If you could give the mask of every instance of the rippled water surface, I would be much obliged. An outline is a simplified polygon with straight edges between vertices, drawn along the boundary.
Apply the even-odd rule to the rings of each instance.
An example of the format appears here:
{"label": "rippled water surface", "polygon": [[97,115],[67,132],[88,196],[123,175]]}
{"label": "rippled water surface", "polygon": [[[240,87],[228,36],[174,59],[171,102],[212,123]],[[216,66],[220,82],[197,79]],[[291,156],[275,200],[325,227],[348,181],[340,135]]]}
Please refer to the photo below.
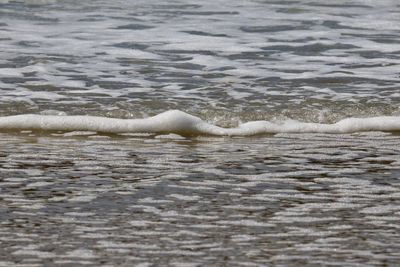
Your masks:
{"label": "rippled water surface", "polygon": [[117,117],[134,117],[157,113],[170,109],[178,109],[193,113],[207,119],[225,122],[229,119],[241,119],[246,120],[284,116],[304,120],[333,120],[344,117],[399,114],[400,49],[399,44],[400,22],[400,7],[397,1],[372,1],[364,0],[325,2],[319,1],[176,1],[165,3],[161,1],[81,1],[67,0],[41,5],[31,5],[14,1],[0,6],[0,84],[1,90],[0,111],[2,115],[36,112],[51,109],[60,110],[72,114],[96,114]]}
{"label": "rippled water surface", "polygon": [[400,181],[399,136],[377,133],[357,135],[295,135],[281,134],[274,137],[229,139],[203,137],[187,139],[172,136],[140,137],[74,136],[68,137],[34,135],[26,133],[19,135],[2,134],[0,139],[1,207],[0,233],[2,266],[10,266],[16,262],[19,266],[75,266],[79,265],[130,266],[141,263],[158,266],[298,266],[396,266],[400,258]]}
{"label": "rippled water surface", "polygon": [[[126,133],[108,134],[85,131],[33,131],[21,129],[0,128],[0,266],[331,266],[399,266],[400,255],[400,135],[396,133],[371,132],[346,134],[296,134],[282,133],[251,137],[182,136],[169,133]],[[305,122],[334,123],[349,117],[400,116],[400,4],[395,0],[279,1],[227,1],[161,0],[125,1],[30,0],[20,1],[0,0],[0,117],[30,113],[44,115],[87,115],[117,118],[142,118],[175,109],[197,116],[207,123],[223,127],[235,127],[244,122],[259,120],[277,121],[291,119]]]}

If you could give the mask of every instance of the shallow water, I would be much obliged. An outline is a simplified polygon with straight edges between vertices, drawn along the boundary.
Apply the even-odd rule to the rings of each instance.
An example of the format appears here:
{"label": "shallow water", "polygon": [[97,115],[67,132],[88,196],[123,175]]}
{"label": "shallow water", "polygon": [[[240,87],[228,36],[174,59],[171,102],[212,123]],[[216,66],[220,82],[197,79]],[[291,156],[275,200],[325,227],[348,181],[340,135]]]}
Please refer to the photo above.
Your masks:
{"label": "shallow water", "polygon": [[[396,266],[400,260],[400,149],[399,120],[400,6],[397,1],[343,0],[327,3],[306,0],[290,1],[197,1],[193,0],[151,1],[0,0],[0,266],[328,266]],[[250,133],[260,119],[264,134],[251,137],[226,137],[234,133]],[[109,118],[132,119],[129,124]],[[164,113],[158,120],[144,118]],[[148,128],[138,130],[138,120]],[[317,130],[324,133],[304,133]]]}
{"label": "shallow water", "polygon": [[399,115],[399,55],[400,7],[397,1],[340,0],[330,4],[314,1],[176,1],[167,4],[158,0],[144,1],[67,1],[47,1],[54,4],[31,5],[14,1],[0,6],[0,34],[1,38],[0,85],[2,96],[0,100],[0,115],[14,115],[24,113],[36,113],[52,110],[62,111],[70,115],[97,115],[115,117],[134,118],[158,114],[170,109],[178,109],[222,125],[230,125],[243,121],[278,118],[289,118],[303,121],[332,122],[348,117],[363,116]]}
{"label": "shallow water", "polygon": [[180,266],[300,266],[396,266],[400,257],[400,183],[399,136],[377,133],[345,135],[281,134],[272,138],[210,138],[202,137],[185,139],[170,135],[154,137],[116,137],[89,135],[66,137],[27,134],[4,134],[0,135],[1,211],[1,266],[43,266],[75,266],[80,265],[101,266],[130,266],[137,264]]}

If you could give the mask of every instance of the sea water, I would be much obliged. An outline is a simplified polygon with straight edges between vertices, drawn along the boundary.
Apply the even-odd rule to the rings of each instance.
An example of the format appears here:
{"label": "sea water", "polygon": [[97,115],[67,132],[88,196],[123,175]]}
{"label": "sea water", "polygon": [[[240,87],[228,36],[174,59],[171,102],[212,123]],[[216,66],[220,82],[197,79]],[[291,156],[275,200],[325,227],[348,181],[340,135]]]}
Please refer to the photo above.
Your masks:
{"label": "sea water", "polygon": [[0,266],[161,266],[334,266],[396,266],[400,260],[400,155],[400,86],[400,4],[396,1],[343,0],[333,1],[267,1],[123,0],[110,1],[44,0],[0,0]]}

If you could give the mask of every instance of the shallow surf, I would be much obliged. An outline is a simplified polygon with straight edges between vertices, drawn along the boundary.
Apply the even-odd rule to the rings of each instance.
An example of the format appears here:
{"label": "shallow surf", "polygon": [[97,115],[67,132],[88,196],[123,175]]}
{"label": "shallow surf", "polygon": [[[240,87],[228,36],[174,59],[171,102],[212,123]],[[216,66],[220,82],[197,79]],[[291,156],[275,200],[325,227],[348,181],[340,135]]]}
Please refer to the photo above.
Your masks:
{"label": "shallow surf", "polygon": [[158,0],[0,0],[0,266],[40,267],[45,266],[246,266],[397,266],[400,261],[400,157],[399,31],[400,7],[397,0],[341,0],[333,1],[185,0],[164,1]]}
{"label": "shallow surf", "polygon": [[92,131],[102,133],[161,133],[187,135],[242,136],[247,136],[282,133],[329,133],[333,134],[378,131],[393,132],[400,131],[400,117],[394,116],[385,116],[366,118],[350,118],[344,119],[332,124],[301,122],[293,120],[279,121],[274,122],[266,121],[252,121],[240,124],[235,128],[224,128],[208,123],[200,118],[178,110],[170,110],[152,117],[137,119],[122,119],[92,116],[68,116],[46,115],[32,115],[34,114],[0,117],[0,131],[15,130],[25,131],[29,130],[52,131]]}

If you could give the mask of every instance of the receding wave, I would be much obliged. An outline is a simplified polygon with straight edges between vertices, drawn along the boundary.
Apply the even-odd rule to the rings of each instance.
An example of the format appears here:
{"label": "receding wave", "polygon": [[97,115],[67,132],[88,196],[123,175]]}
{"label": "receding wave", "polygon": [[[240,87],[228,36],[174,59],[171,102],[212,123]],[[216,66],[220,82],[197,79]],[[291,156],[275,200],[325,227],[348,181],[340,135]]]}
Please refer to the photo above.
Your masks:
{"label": "receding wave", "polygon": [[155,116],[141,119],[122,119],[92,116],[71,116],[37,115],[31,114],[0,117],[0,131],[17,130],[65,131],[91,131],[103,133],[171,133],[185,135],[204,135],[227,136],[245,136],[280,133],[348,133],[372,131],[382,131],[391,132],[400,131],[400,117],[394,116],[385,116],[365,118],[348,118],[332,124],[301,122],[293,120],[289,120],[276,122],[264,121],[252,121],[240,124],[237,128],[224,128],[208,123],[197,117],[178,110],[170,110]]}

